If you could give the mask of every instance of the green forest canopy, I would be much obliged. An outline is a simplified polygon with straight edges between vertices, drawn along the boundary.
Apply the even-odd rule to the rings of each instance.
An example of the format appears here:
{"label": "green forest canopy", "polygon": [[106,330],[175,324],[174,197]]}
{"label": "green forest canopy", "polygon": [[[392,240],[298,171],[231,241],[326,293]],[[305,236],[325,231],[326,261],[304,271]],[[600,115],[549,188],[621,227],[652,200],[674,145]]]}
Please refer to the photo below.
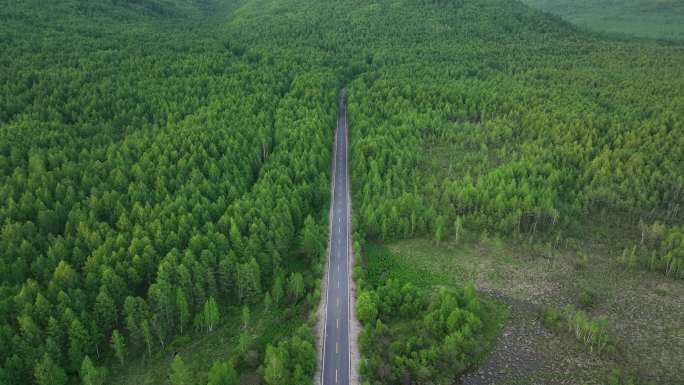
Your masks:
{"label": "green forest canopy", "polygon": [[[355,227],[364,238],[386,239],[451,232],[461,224],[511,234],[532,234],[568,230],[597,215],[617,214],[626,223],[652,229],[643,251],[653,255],[652,267],[674,276],[684,275],[684,239],[681,228],[684,197],[684,75],[684,45],[670,42],[615,40],[590,34],[515,1],[489,0],[375,2],[286,0],[214,1],[17,1],[0,9],[0,180],[0,383],[63,384],[84,376],[84,367],[112,365],[125,344],[129,356],[162,349],[215,300],[222,311],[259,302],[289,270],[282,260],[296,258],[306,217],[325,222],[336,95],[341,87],[348,86]],[[306,352],[307,336],[262,349],[264,365],[273,365],[286,350]],[[272,385],[311,373],[310,362],[301,371],[267,381]],[[443,164],[432,155],[446,153]]]}

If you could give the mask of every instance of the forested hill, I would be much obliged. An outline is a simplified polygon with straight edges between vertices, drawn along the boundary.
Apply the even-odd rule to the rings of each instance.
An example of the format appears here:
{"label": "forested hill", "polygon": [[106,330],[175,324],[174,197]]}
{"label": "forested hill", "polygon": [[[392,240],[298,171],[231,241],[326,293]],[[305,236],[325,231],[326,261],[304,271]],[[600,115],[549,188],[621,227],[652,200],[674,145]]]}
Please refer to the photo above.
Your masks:
{"label": "forested hill", "polygon": [[[357,240],[399,238],[430,233],[439,237],[460,227],[524,235],[573,231],[593,216],[619,215],[612,221],[633,230],[641,224],[650,234],[641,251],[650,258],[644,265],[674,276],[684,273],[680,248],[684,190],[683,77],[684,46],[645,40],[608,40],[510,0],[419,1],[187,0],[97,0],[11,1],[0,10],[0,384],[63,384],[103,375],[99,368],[109,367],[113,378],[136,359],[163,360],[185,338],[213,333],[217,318],[234,320],[243,305],[266,314],[268,337],[251,338],[245,321],[229,364],[241,375],[262,378],[269,384],[305,384],[313,376],[313,343],[307,313],[316,304],[324,248],[329,190],[330,153],[338,89],[349,88],[350,148]],[[198,362],[193,368],[204,383],[211,362]],[[293,368],[281,376],[269,377],[260,368]]]}
{"label": "forested hill", "polygon": [[467,0],[438,2],[413,0],[393,2],[381,1],[367,3],[350,1],[336,2],[311,2],[295,0],[279,2],[264,0],[255,0],[247,3],[236,12],[230,28],[238,40],[251,42],[257,46],[266,46],[286,53],[317,54],[306,58],[329,64],[354,60],[369,63],[374,56],[377,60],[390,59],[394,65],[409,50],[412,54],[404,56],[404,60],[421,60],[425,54],[434,55],[446,45],[468,47],[487,46],[523,41],[535,43],[551,38],[563,36],[570,40],[588,37],[560,18],[541,13],[516,1]]}

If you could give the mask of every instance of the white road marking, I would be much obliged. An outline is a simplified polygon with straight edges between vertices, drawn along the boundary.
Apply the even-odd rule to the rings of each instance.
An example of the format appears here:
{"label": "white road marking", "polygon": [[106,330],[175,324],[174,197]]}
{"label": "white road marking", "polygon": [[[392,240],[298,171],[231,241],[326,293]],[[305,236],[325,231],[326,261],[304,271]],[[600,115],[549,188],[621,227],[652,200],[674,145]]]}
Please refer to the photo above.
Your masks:
{"label": "white road marking", "polygon": [[340,288],[340,282],[338,279],[337,284],[337,288]]}
{"label": "white road marking", "polygon": [[339,296],[336,300],[336,306],[339,307]]}
{"label": "white road marking", "polygon": [[336,322],[336,328],[339,329],[339,319],[337,319]]}
{"label": "white road marking", "polygon": [[336,354],[339,354],[339,343],[340,342],[336,341]]}
{"label": "white road marking", "polygon": [[338,370],[336,367],[335,372],[335,383],[339,382],[338,381]]}

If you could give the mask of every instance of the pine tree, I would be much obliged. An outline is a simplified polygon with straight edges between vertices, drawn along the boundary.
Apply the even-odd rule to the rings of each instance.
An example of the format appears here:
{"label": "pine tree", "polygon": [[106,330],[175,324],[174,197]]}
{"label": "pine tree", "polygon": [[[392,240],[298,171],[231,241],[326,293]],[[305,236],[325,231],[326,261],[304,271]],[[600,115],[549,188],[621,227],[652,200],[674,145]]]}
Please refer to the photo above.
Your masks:
{"label": "pine tree", "polygon": [[80,372],[80,376],[84,385],[100,385],[104,384],[105,378],[105,370],[96,368],[89,357],[87,355],[83,361]]}
{"label": "pine tree", "polygon": [[239,377],[237,373],[233,367],[229,362],[225,362],[215,361],[212,366],[208,374],[208,380],[207,385],[239,385]]}
{"label": "pine tree", "polygon": [[171,372],[169,376],[172,385],[191,385],[191,375],[182,359],[179,355],[175,355],[175,356],[171,364]]}
{"label": "pine tree", "polygon": [[311,261],[318,257],[321,251],[321,233],[313,217],[309,215],[304,222],[304,227],[302,231],[302,248],[304,252],[309,258]]}
{"label": "pine tree", "polygon": [[238,289],[240,301],[244,304],[256,303],[261,296],[260,271],[259,266],[254,258],[251,258],[249,262],[239,265],[237,271]]}
{"label": "pine tree", "polygon": [[98,325],[103,331],[107,332],[113,328],[117,321],[117,311],[115,303],[104,286],[103,285],[96,299],[95,310],[95,315]]}
{"label": "pine tree", "polygon": [[67,380],[66,374],[62,368],[52,360],[52,359],[46,352],[33,370],[37,385],[62,385],[66,384]]}

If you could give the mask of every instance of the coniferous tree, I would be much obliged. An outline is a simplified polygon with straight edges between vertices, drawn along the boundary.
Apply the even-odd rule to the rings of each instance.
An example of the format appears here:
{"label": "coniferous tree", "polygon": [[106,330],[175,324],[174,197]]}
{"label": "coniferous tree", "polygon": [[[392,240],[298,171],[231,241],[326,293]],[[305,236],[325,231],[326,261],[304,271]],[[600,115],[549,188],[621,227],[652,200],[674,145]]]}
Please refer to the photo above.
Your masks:
{"label": "coniferous tree", "polygon": [[233,367],[229,362],[225,362],[215,361],[212,366],[208,374],[208,380],[207,385],[239,385],[239,378],[237,373]]}
{"label": "coniferous tree", "polygon": [[171,364],[171,371],[169,375],[169,378],[172,385],[192,385],[192,378],[190,373],[181,357],[176,354]]}

